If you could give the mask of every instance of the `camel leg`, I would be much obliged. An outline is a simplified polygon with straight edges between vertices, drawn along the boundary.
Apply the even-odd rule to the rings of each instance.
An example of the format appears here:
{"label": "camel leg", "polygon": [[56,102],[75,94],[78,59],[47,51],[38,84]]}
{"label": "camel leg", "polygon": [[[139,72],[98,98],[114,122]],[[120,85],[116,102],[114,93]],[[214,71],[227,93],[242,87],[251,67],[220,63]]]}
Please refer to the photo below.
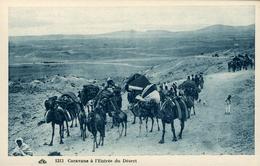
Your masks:
{"label": "camel leg", "polygon": [[86,124],[83,125],[83,129],[84,133],[83,131],[84,141],[86,137],[87,137],[86,132]]}
{"label": "camel leg", "polygon": [[192,106],[194,115],[196,115],[195,110],[195,106]]}
{"label": "camel leg", "polygon": [[139,117],[139,138],[141,135],[141,129],[142,123],[142,119],[143,118]]}
{"label": "camel leg", "polygon": [[184,120],[181,120],[181,129],[179,135],[178,134],[179,139],[182,139],[182,134],[184,127]]}
{"label": "camel leg", "polygon": [[96,127],[95,131],[96,130],[94,138],[95,140],[95,144],[96,148],[98,148],[98,144],[97,139],[98,131],[96,126],[95,129]]}
{"label": "camel leg", "polygon": [[105,145],[104,144],[105,131],[105,125],[104,128],[102,132],[102,141],[101,146]]}
{"label": "camel leg", "polygon": [[77,122],[78,116],[76,116],[75,119],[75,127],[79,126],[78,125]]}
{"label": "camel leg", "polygon": [[118,140],[119,140],[120,136],[120,124],[117,126],[118,138],[115,139]]}
{"label": "camel leg", "polygon": [[63,121],[62,130],[62,138],[64,138],[64,134],[65,128],[64,127],[64,123]]}
{"label": "camel leg", "polygon": [[134,124],[136,123],[136,116],[134,114],[134,121],[131,123]]}
{"label": "camel leg", "polygon": [[105,126],[107,123],[107,116],[105,112],[104,117]]}
{"label": "camel leg", "polygon": [[97,132],[95,135],[95,138],[96,148],[98,148],[97,136]]}
{"label": "camel leg", "polygon": [[64,143],[62,139],[62,133],[63,129],[62,131],[63,125],[64,124],[60,124],[59,126],[60,130],[59,133],[60,131],[60,144],[63,144]]}
{"label": "camel leg", "polygon": [[100,132],[100,136],[98,145],[102,144],[101,143],[102,135]]}
{"label": "camel leg", "polygon": [[85,134],[86,130],[85,132],[83,125],[82,127],[81,131],[82,129],[82,135],[81,133],[83,140],[84,142],[86,137],[86,132]]}
{"label": "camel leg", "polygon": [[127,119],[125,122],[125,135],[124,136],[128,135],[127,134]]}
{"label": "camel leg", "polygon": [[147,137],[148,129],[148,117],[146,117],[146,135]]}
{"label": "camel leg", "polygon": [[121,130],[120,137],[122,137],[122,135],[124,128],[124,123],[122,121],[121,125],[122,123],[122,129]]}
{"label": "camel leg", "polygon": [[105,145],[104,144],[104,136],[102,136],[102,141],[101,146]]}
{"label": "camel leg", "polygon": [[118,131],[117,131],[120,136],[120,123],[117,127]]}
{"label": "camel leg", "polygon": [[159,122],[158,123],[158,118],[156,118],[157,125],[158,127],[158,131],[160,131]]}
{"label": "camel leg", "polygon": [[85,137],[84,124],[80,124],[81,136],[83,140],[84,141],[85,141]]}
{"label": "camel leg", "polygon": [[152,116],[151,118],[152,122],[152,125],[150,131],[151,133],[153,130],[154,120]]}
{"label": "camel leg", "polygon": [[112,116],[112,123],[111,130],[114,126],[114,118]]}
{"label": "camel leg", "polygon": [[188,109],[188,118],[192,117],[191,116],[191,109]]}
{"label": "camel leg", "polygon": [[158,142],[161,144],[165,143],[164,142],[165,130],[165,123],[162,119],[163,132],[162,130],[162,137],[160,141]]}
{"label": "camel leg", "polygon": [[173,140],[171,141],[177,141],[177,138],[175,132],[174,123],[174,119],[171,123],[171,127],[173,135]]}
{"label": "camel leg", "polygon": [[71,123],[70,128],[73,128],[73,123],[74,125],[73,121],[74,123],[74,118],[71,118]]}
{"label": "camel leg", "polygon": [[52,136],[51,141],[49,145],[49,146],[53,146],[53,140],[55,132],[55,123],[53,121],[51,125],[52,125]]}
{"label": "camel leg", "polygon": [[67,133],[67,137],[71,136],[70,135],[68,124],[68,121],[66,119],[66,123]]}
{"label": "camel leg", "polygon": [[94,136],[93,141],[93,148],[92,152],[95,152],[95,148],[96,140],[96,134],[93,134],[93,138]]}
{"label": "camel leg", "polygon": [[81,137],[83,137],[83,125],[81,123],[80,125]]}

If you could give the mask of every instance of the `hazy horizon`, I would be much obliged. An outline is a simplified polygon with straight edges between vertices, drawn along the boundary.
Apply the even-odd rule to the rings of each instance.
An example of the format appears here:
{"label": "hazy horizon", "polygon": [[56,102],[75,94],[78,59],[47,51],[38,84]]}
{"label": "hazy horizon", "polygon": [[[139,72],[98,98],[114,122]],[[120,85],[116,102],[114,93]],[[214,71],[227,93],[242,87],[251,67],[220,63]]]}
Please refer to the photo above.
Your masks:
{"label": "hazy horizon", "polygon": [[142,32],[156,30],[162,30],[174,32],[199,30],[206,27],[218,24],[230,26],[247,26],[255,23],[255,10],[253,6],[174,6],[160,6],[158,7],[89,7],[85,8],[79,7],[63,7],[65,8],[58,7],[54,8],[40,7],[37,8],[33,7],[30,8],[16,7],[9,8],[9,36],[30,36],[53,35],[89,35],[102,34],[120,31],[128,31],[133,30]]}
{"label": "hazy horizon", "polygon": [[210,25],[196,29],[193,30],[173,31],[162,29],[145,30],[145,31],[131,29],[127,30],[122,30],[107,32],[103,33],[89,34],[60,34],[59,33],[55,34],[43,34],[27,35],[9,35],[9,37],[15,37],[32,36],[49,36],[62,35],[66,36],[75,35],[80,35],[85,36],[83,35],[89,36],[102,35],[118,32],[128,32],[132,31],[137,32],[142,32],[146,33],[144,32],[155,31],[163,31],[175,33],[176,32],[186,32],[199,30],[209,27],[217,25],[227,26],[238,27],[245,27],[253,25],[256,25],[254,24],[245,25],[239,26],[241,25],[234,26],[230,25],[218,24],[213,24],[215,25]]}

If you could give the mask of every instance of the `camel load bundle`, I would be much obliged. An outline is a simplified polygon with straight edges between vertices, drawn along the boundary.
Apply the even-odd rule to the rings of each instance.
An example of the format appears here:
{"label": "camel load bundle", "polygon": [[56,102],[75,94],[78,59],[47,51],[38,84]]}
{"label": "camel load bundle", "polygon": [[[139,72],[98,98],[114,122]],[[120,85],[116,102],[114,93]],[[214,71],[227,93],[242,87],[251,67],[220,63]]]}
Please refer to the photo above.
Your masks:
{"label": "camel load bundle", "polygon": [[190,80],[187,80],[185,81],[177,87],[180,89],[190,89],[188,88],[196,89],[196,85],[194,81]]}
{"label": "camel load bundle", "polygon": [[187,80],[185,81],[177,87],[180,88],[178,89],[184,90],[185,95],[190,96],[191,96],[196,100],[198,100],[199,96],[200,91],[201,92],[200,88],[198,88],[195,82],[191,80]]}
{"label": "camel load bundle", "polygon": [[136,98],[137,100],[144,101],[148,102],[153,101],[158,104],[160,103],[160,95],[155,84],[151,84],[147,86],[146,86],[142,92],[141,95],[137,95]]}
{"label": "camel load bundle", "polygon": [[146,76],[141,74],[136,73],[132,75],[125,81],[125,85],[123,91],[126,90],[128,93],[127,98],[129,103],[133,104],[137,102],[139,100],[135,98],[138,96],[136,95],[141,95],[142,92],[145,88],[146,87],[151,84],[149,80],[148,80]]}
{"label": "camel load bundle", "polygon": [[73,102],[80,103],[80,101],[76,95],[72,92],[65,92],[67,93],[63,93],[58,99],[58,102],[64,102],[62,101],[67,102]]}
{"label": "camel load bundle", "polygon": [[137,74],[134,74],[128,78],[125,84],[125,90],[129,92],[134,91],[143,91],[143,89],[147,86],[151,84],[149,80],[146,77],[146,76],[136,73]]}
{"label": "camel load bundle", "polygon": [[[148,102],[153,100],[154,101],[157,103],[160,103],[160,97],[159,93],[155,84],[150,83],[150,82],[145,75],[143,75],[136,73],[129,77],[125,84],[125,90],[129,92],[129,94],[133,94],[128,96],[128,99],[133,98],[140,101],[146,101]],[[130,103],[132,103],[131,101]]]}
{"label": "camel load bundle", "polygon": [[86,85],[84,85],[82,90],[78,92],[78,96],[80,99],[83,105],[85,106],[89,100],[91,100],[96,97],[96,96],[100,90],[100,88],[98,86],[90,84]]}
{"label": "camel load bundle", "polygon": [[84,94],[88,94],[90,96],[95,96],[99,90],[99,87],[91,84],[87,84],[89,85],[85,85],[84,84],[83,89]]}

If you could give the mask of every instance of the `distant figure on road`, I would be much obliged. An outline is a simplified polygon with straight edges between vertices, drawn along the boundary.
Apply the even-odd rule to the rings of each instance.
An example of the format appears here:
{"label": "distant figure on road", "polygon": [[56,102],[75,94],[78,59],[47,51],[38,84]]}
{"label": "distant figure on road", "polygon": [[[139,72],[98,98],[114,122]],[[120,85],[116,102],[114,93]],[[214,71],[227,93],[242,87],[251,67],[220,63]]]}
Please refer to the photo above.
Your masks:
{"label": "distant figure on road", "polygon": [[230,114],[231,108],[231,95],[228,95],[227,99],[225,100],[226,104],[226,109],[225,114]]}
{"label": "distant figure on road", "polygon": [[24,143],[22,138],[18,138],[18,140],[17,138],[15,142],[17,145],[17,147],[13,150],[12,155],[15,156],[33,156],[33,152],[32,151],[28,145]]}

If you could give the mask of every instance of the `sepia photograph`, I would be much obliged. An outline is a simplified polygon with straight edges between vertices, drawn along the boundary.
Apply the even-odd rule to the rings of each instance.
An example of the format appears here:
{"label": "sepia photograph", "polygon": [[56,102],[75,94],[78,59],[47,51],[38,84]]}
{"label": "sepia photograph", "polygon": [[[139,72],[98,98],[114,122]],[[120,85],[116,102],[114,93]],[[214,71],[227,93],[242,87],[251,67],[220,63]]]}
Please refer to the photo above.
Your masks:
{"label": "sepia photograph", "polygon": [[173,155],[255,155],[255,31],[256,10],[255,5],[186,5],[179,6],[175,5],[159,6],[152,5],[138,6],[81,6],[63,7],[53,6],[39,7],[35,6],[19,7],[8,7],[8,156],[130,156]]}

